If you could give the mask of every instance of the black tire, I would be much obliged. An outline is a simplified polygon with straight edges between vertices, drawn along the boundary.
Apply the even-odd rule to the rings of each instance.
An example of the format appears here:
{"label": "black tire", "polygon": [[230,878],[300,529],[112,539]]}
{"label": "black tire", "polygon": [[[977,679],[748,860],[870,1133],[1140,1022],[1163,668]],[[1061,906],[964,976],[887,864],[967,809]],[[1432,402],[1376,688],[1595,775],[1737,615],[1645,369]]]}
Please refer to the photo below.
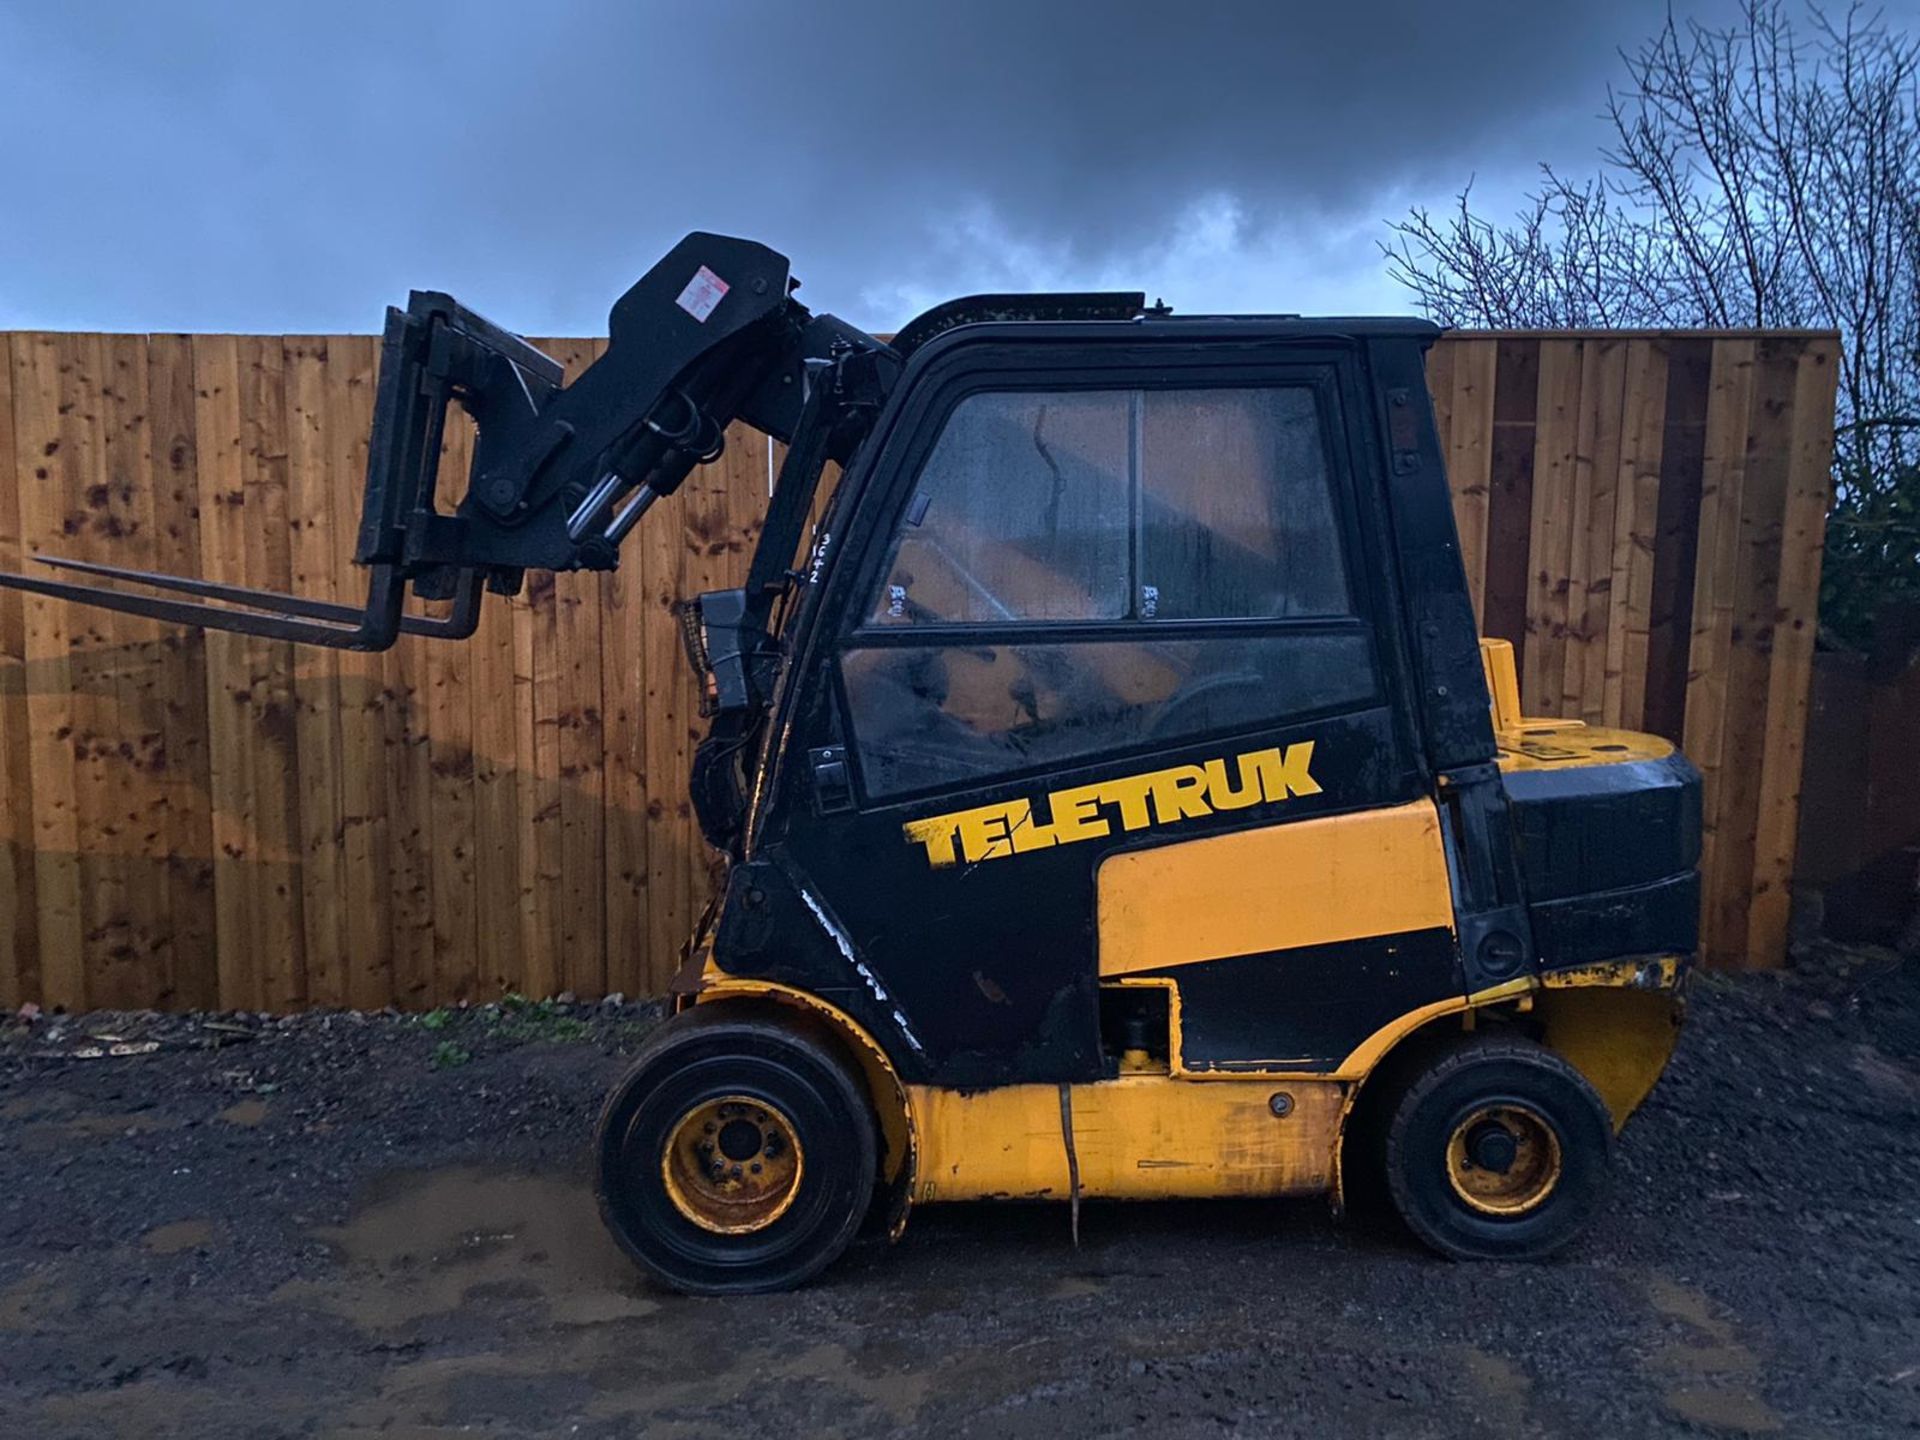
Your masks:
{"label": "black tire", "polygon": [[[1613,1134],[1609,1111],[1587,1080],[1557,1054],[1526,1039],[1489,1037],[1470,1041],[1439,1056],[1412,1080],[1394,1108],[1386,1145],[1386,1177],[1395,1207],[1414,1235],[1437,1252],[1452,1259],[1537,1260],[1561,1248],[1584,1228],[1604,1199],[1611,1178]],[[1476,1167],[1471,1160],[1477,1153],[1493,1162]]]}
{"label": "black tire", "polygon": [[[863,1087],[845,1060],[826,1044],[767,1019],[724,1015],[725,1006],[700,1006],[681,1013],[650,1038],[603,1106],[596,1139],[596,1190],[603,1219],[623,1251],[665,1285],[691,1295],[727,1295],[788,1289],[804,1284],[836,1259],[852,1240],[873,1197],[876,1165],[875,1128]],[[782,1135],[801,1162],[772,1217],[753,1216],[749,1233],[718,1233],[692,1216],[703,1210],[686,1188],[669,1185],[669,1145],[689,1145],[691,1116],[737,1100],[731,1109],[778,1118],[765,1132],[774,1146]]]}

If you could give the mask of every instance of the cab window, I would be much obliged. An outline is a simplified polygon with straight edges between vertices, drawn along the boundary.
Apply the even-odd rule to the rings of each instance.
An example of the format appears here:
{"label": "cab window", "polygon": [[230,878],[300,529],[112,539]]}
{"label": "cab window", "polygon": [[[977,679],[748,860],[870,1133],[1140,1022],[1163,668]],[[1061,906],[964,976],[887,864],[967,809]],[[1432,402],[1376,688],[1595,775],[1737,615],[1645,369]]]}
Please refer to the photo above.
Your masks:
{"label": "cab window", "polygon": [[1264,389],[1148,392],[1140,397],[1138,614],[1144,619],[1274,618],[1340,615],[1348,610],[1347,590],[1315,393],[1304,387]]}
{"label": "cab window", "polygon": [[1354,614],[1319,389],[1295,384],[1225,388],[972,393],[952,411],[921,469],[841,667],[863,790],[879,797],[968,782],[1364,704],[1376,696],[1370,636]]}
{"label": "cab window", "polygon": [[953,412],[923,471],[894,546],[886,580],[870,613],[876,624],[907,626],[1122,618],[1128,608],[1131,426],[1127,396],[1109,393],[1067,394],[983,393],[967,397]]}

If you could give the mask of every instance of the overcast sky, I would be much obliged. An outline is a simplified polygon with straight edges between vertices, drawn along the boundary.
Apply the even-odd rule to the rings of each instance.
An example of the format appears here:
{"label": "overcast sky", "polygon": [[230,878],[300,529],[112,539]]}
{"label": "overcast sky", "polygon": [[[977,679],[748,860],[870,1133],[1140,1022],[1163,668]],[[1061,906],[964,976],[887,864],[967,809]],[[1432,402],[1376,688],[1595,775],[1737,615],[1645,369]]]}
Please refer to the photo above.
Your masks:
{"label": "overcast sky", "polygon": [[[602,333],[609,303],[680,235],[697,227],[753,236],[790,254],[810,305],[888,330],[933,300],[986,289],[1140,287],[1184,310],[1405,311],[1410,302],[1385,276],[1376,243],[1413,201],[1444,205],[1470,176],[1495,209],[1516,203],[1542,162],[1589,169],[1617,49],[1655,31],[1667,0],[1580,4],[1516,0],[1286,0],[1050,3],[1046,0],[515,0],[187,3],[183,0],[0,0],[0,329],[367,331],[411,287],[444,289],[523,334]],[[1680,14],[1725,20],[1735,0],[1673,0]],[[1889,13],[1912,18],[1920,0],[1898,0]]]}

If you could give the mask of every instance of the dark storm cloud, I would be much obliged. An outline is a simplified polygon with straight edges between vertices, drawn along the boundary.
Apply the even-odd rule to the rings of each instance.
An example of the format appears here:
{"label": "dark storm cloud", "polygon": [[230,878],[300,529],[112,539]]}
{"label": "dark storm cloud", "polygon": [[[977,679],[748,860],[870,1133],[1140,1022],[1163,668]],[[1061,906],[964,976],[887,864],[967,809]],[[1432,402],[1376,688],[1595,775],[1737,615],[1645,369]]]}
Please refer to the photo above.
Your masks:
{"label": "dark storm cloud", "polygon": [[365,330],[410,284],[449,288],[519,329],[597,329],[612,297],[686,228],[726,229],[766,239],[791,253],[813,302],[880,326],[923,297],[987,285],[1141,282],[1182,304],[1253,303],[1296,309],[1299,295],[1362,293],[1393,305],[1371,243],[1410,197],[1442,200],[1470,174],[1511,193],[1543,158],[1584,165],[1615,50],[1658,25],[1664,0],[1585,6],[1389,0],[1376,4],[852,3],[536,4],[473,0],[464,5],[13,5],[0,11],[0,325]]}

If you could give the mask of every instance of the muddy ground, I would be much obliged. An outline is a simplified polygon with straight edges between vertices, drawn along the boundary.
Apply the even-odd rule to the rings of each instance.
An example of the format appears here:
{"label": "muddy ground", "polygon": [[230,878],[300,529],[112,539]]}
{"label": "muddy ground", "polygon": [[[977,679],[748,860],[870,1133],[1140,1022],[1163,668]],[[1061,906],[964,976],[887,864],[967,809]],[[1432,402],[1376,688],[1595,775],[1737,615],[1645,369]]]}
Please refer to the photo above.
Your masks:
{"label": "muddy ground", "polygon": [[595,1102],[651,1019],[644,1009],[527,1007],[431,1017],[47,1017],[0,1026],[0,1433],[8,1437],[950,1435],[1006,1437],[1155,1434],[1632,1435],[1702,1432],[1853,1436],[1920,1429],[1920,974],[1881,953],[1824,953],[1788,977],[1706,978],[1674,1068],[1626,1137],[1612,1210],[1573,1252],[1544,1266],[1454,1265],[1430,1258],[1385,1223],[1334,1223],[1318,1204],[1087,1206],[1077,1251],[1062,1208],[924,1210],[897,1248],[867,1242],[804,1293],[733,1301],[692,1301],[650,1290],[603,1238],[582,1174]]}

